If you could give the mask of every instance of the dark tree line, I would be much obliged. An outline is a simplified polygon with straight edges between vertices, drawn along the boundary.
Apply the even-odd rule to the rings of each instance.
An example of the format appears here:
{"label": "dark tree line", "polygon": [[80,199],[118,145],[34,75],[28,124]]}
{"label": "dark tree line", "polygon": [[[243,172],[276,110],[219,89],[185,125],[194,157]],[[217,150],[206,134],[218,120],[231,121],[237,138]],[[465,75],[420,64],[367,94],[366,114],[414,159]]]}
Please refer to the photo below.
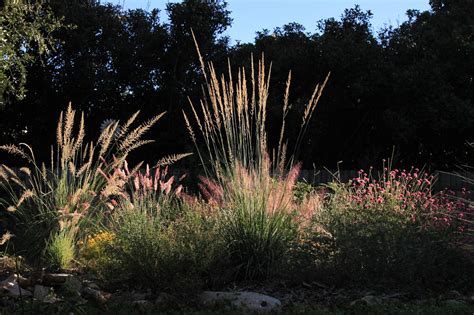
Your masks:
{"label": "dark tree line", "polygon": [[[205,60],[214,60],[217,67],[225,72],[228,57],[235,66],[248,64],[251,54],[258,56],[264,51],[266,61],[273,61],[270,103],[270,115],[280,122],[282,96],[288,71],[292,70],[291,102],[295,111],[289,124],[299,125],[297,112],[302,109],[316,83],[320,81],[331,71],[331,78],[308,131],[300,155],[306,167],[334,167],[338,161],[343,161],[342,168],[364,167],[378,164],[395,149],[395,156],[399,163],[406,165],[425,165],[446,169],[469,162],[472,155],[465,143],[474,140],[473,76],[474,72],[474,0],[432,0],[430,12],[407,11],[408,20],[399,26],[374,31],[370,23],[372,14],[357,7],[345,10],[340,19],[332,18],[315,22],[315,32],[308,32],[299,24],[291,23],[271,31],[265,30],[257,32],[254,43],[231,45],[223,33],[233,23],[224,1],[188,0],[167,5],[168,22],[161,21],[157,10],[124,10],[118,6],[90,0],[50,0],[48,5],[64,26],[51,34],[56,39],[54,52],[27,66],[26,98],[13,99],[0,113],[0,143],[21,142],[31,143],[42,157],[47,156],[54,139],[54,130],[59,111],[71,101],[76,108],[86,112],[88,129],[96,133],[103,119],[123,119],[140,109],[145,117],[167,110],[167,114],[152,135],[158,142],[140,151],[148,159],[166,154],[192,150],[180,110],[188,108],[187,96],[197,101],[201,95],[202,78],[190,30],[194,30]],[[191,158],[187,164],[196,163]]]}

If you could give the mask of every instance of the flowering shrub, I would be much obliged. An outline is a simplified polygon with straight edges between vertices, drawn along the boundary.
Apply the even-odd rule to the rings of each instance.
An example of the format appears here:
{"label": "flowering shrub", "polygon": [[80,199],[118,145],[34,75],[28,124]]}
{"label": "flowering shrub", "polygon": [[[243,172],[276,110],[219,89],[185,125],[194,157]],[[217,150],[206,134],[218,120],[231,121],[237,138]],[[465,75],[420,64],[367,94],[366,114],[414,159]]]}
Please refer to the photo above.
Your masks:
{"label": "flowering shrub", "polygon": [[112,233],[108,231],[101,231],[95,234],[87,236],[86,241],[79,241],[79,252],[81,259],[85,263],[87,267],[96,270],[102,266],[108,258],[107,253],[108,248],[112,247],[114,243],[116,236]]}
{"label": "flowering shrub", "polygon": [[83,257],[91,260],[95,258],[100,257],[103,252],[104,245],[112,244],[115,238],[114,234],[108,231],[102,231],[92,236],[90,235],[86,238],[85,242],[81,241],[79,242],[81,255]]}
{"label": "flowering shrub", "polygon": [[[459,199],[452,198],[456,195],[453,191],[445,190],[437,194],[433,193],[432,188],[435,177],[414,167],[410,171],[396,169],[392,170],[386,167],[383,171],[382,175],[377,179],[362,170],[359,171],[357,177],[350,181],[348,187],[349,193],[343,196],[351,206],[368,210],[382,209],[388,205],[390,210],[397,213],[409,223],[417,224],[424,228],[431,228],[435,227],[442,228],[452,227],[456,226],[461,233],[465,229],[460,219],[464,217],[466,213],[472,211],[467,203]],[[470,193],[464,189],[462,192],[463,196]]]}
{"label": "flowering shrub", "polygon": [[332,274],[335,281],[355,281],[359,284],[368,282],[410,284],[417,282],[424,285],[463,280],[466,260],[458,246],[464,227],[462,217],[471,211],[467,203],[452,198],[453,193],[448,191],[434,193],[432,189],[434,177],[415,168],[408,170],[393,170],[387,167],[377,178],[369,172],[360,171],[357,177],[347,183],[332,183],[327,186],[331,191],[322,210],[316,213],[314,233],[309,242],[318,256],[316,260],[325,262],[316,267],[326,275]]}

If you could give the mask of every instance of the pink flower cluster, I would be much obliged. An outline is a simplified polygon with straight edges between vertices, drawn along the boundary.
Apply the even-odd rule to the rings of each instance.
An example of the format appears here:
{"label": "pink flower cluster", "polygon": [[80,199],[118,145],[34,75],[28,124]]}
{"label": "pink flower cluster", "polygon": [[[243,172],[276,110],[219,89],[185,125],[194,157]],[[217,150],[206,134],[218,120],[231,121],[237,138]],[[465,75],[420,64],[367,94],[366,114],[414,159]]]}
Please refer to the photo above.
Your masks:
{"label": "pink flower cluster", "polygon": [[178,179],[174,176],[169,176],[167,166],[163,167],[157,166],[153,172],[147,163],[144,172],[140,170],[142,163],[139,164],[130,170],[125,160],[122,167],[114,167],[110,175],[98,168],[98,172],[107,180],[107,185],[100,194],[110,199],[106,204],[111,211],[118,205],[116,197],[120,197],[133,203],[139,199],[148,198],[156,199],[160,197],[179,197],[183,194],[183,186],[179,183],[185,178],[185,174]]}
{"label": "pink flower cluster", "polygon": [[[168,175],[168,168],[167,166],[162,169],[157,166],[153,174],[150,173],[149,165],[146,165],[146,169],[144,173],[138,171],[132,174],[129,173],[127,168],[126,171],[129,175],[133,181],[133,186],[135,194],[136,193],[145,195],[150,192],[157,193],[164,195],[168,195],[173,194],[178,197],[181,193],[183,186],[179,184],[175,187],[173,187],[175,180],[175,176],[172,176],[167,179]],[[185,174],[178,179],[178,183],[185,178]]]}
{"label": "pink flower cluster", "polygon": [[[419,223],[423,226],[455,227],[462,231],[466,229],[463,218],[474,215],[474,209],[466,202],[456,196],[455,192],[449,190],[445,190],[438,193],[433,193],[432,187],[434,180],[434,176],[413,167],[409,170],[388,169],[386,166],[376,180],[372,174],[372,168],[368,173],[363,170],[360,170],[357,177],[350,181],[349,186],[350,191],[347,200],[351,205],[365,209],[389,208],[402,216],[415,223]],[[469,191],[463,189],[460,194],[465,198],[469,195]]]}

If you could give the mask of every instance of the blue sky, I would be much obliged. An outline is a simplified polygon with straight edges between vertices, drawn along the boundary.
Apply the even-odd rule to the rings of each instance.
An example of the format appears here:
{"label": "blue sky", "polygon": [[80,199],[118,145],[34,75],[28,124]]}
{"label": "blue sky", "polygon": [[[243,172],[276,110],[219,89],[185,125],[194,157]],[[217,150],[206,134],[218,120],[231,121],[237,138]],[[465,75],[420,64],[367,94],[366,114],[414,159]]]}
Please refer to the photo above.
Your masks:
{"label": "blue sky", "polygon": [[[374,15],[372,22],[373,27],[376,31],[386,24],[396,26],[406,20],[405,12],[409,9],[429,10],[429,0],[229,0],[228,5],[233,21],[231,28],[226,33],[234,43],[238,40],[242,42],[252,42],[255,36],[255,32],[265,28],[270,30],[290,22],[296,22],[302,24],[310,33],[315,31],[317,21],[331,17],[339,18],[345,8],[353,7],[357,2],[363,10],[371,10]],[[149,9],[157,8],[164,11],[167,2],[178,2],[180,1],[158,0],[109,0],[108,2],[121,5],[128,9],[140,8]],[[167,17],[163,13],[163,18]]]}

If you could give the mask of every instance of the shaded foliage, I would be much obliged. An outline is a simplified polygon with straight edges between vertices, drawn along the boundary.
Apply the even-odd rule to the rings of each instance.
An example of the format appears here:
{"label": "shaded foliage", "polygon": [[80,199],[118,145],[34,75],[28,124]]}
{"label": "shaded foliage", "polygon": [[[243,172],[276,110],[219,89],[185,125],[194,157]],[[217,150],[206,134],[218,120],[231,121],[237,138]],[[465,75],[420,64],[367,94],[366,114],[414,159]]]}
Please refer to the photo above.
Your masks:
{"label": "shaded foliage", "polygon": [[[372,13],[357,6],[344,11],[340,19],[331,18],[317,22],[315,32],[307,32],[302,25],[291,23],[275,29],[257,32],[254,42],[231,46],[224,32],[231,24],[231,13],[227,9],[225,1],[207,1],[187,0],[180,3],[168,3],[166,10],[168,21],[160,20],[159,11],[125,10],[118,6],[89,0],[70,1],[51,0],[49,4],[54,15],[64,18],[64,23],[76,27],[57,30],[53,34],[58,40],[54,53],[29,66],[26,84],[28,93],[25,99],[13,101],[0,115],[0,143],[24,141],[48,150],[43,144],[53,136],[52,128],[56,113],[70,101],[89,116],[87,120],[96,127],[106,118],[121,119],[140,109],[150,115],[166,110],[169,114],[160,126],[160,146],[150,146],[144,154],[164,154],[191,149],[180,110],[187,107],[187,96],[196,101],[201,95],[202,76],[191,35],[191,28],[196,34],[204,59],[214,61],[219,72],[227,69],[227,56],[236,65],[247,65],[251,53],[258,57],[263,51],[267,61],[273,61],[271,84],[277,92],[269,98],[269,116],[281,117],[279,110],[288,70],[292,69],[293,85],[290,92],[294,113],[287,118],[289,126],[299,125],[298,117],[316,82],[320,82],[329,70],[332,74],[324,95],[307,132],[300,156],[306,168],[326,166],[333,167],[340,160],[345,168],[365,167],[389,155],[395,146],[395,156],[401,164],[427,164],[440,169],[448,169],[472,159],[465,145],[474,133],[473,82],[474,59],[472,38],[474,2],[470,0],[451,1],[441,0],[431,1],[431,10],[423,12],[407,10],[408,20],[397,27],[389,27],[376,31],[371,26]],[[269,126],[270,141],[278,142],[277,126]],[[195,166],[196,160],[188,159],[189,166]],[[40,156],[46,156],[48,152],[40,152]]]}
{"label": "shaded foliage", "polygon": [[25,87],[27,74],[26,67],[35,61],[40,56],[50,52],[55,41],[51,33],[60,28],[61,24],[59,19],[55,17],[49,8],[41,2],[32,2],[21,0],[5,0],[0,3],[0,109],[5,106],[9,99],[21,99],[25,97],[26,91]]}

